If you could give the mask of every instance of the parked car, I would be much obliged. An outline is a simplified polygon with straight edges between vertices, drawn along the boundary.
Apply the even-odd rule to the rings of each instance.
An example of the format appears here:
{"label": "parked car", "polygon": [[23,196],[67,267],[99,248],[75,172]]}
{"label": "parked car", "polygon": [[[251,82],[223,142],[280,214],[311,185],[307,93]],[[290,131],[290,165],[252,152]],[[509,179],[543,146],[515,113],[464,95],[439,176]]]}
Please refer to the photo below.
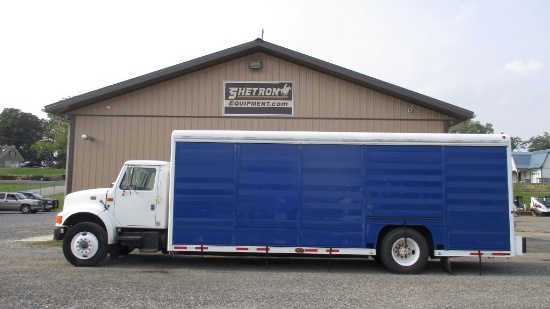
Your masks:
{"label": "parked car", "polygon": [[33,161],[24,161],[21,165],[21,167],[39,167],[41,166],[37,163]]}
{"label": "parked car", "polygon": [[542,196],[540,197],[531,197],[531,210],[538,216],[546,216],[550,215],[550,196]]}
{"label": "parked car", "polygon": [[44,211],[48,212],[52,210],[57,209],[59,206],[59,201],[56,199],[46,198],[35,192],[34,193],[30,192],[16,192],[22,194],[26,197],[26,198],[36,200],[41,200],[44,204]]}
{"label": "parked car", "polygon": [[5,192],[0,192],[0,210],[15,210],[20,211],[25,214],[34,213],[45,209],[43,201],[39,200],[35,200],[26,198],[25,195],[19,193]]}

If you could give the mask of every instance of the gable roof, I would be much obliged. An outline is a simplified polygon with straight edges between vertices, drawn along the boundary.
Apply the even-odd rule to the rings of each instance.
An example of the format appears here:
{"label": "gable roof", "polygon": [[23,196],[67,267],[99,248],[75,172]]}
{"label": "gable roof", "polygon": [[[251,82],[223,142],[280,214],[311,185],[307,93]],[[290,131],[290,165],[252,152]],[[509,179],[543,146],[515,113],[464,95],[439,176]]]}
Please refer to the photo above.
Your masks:
{"label": "gable roof", "polygon": [[512,156],[518,169],[537,169],[542,168],[550,152],[550,148],[546,150],[542,150],[533,152],[520,152],[512,153]]}
{"label": "gable roof", "polygon": [[159,83],[219,64],[255,53],[260,52],[291,62],[364,87],[392,96],[455,118],[462,121],[470,119],[474,116],[473,112],[459,107],[418,93],[371,77],[283,47],[258,39],[256,40],[201,57],[134,78],[45,106],[45,112],[60,115],[76,109]]}
{"label": "gable roof", "polygon": [[20,157],[20,154],[16,147],[14,146],[0,146],[0,159],[1,159],[6,156],[7,156],[10,151],[14,150],[16,151],[16,155],[19,155]]}

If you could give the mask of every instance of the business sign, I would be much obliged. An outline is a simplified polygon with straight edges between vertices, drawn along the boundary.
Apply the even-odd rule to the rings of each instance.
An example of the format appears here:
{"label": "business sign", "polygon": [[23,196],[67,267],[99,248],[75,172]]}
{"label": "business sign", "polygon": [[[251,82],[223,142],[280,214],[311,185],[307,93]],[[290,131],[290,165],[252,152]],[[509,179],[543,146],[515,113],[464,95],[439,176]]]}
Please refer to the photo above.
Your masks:
{"label": "business sign", "polygon": [[224,82],[224,91],[223,114],[227,116],[293,116],[294,82],[273,82]]}

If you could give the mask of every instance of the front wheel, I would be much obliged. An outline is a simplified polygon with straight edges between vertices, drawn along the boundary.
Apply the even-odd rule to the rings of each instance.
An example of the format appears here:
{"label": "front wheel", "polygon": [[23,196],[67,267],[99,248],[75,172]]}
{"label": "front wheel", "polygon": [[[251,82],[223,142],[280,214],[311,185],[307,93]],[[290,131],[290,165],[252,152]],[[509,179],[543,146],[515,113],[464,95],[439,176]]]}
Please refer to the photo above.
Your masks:
{"label": "front wheel", "polygon": [[78,224],[69,229],[63,240],[63,252],[67,260],[72,264],[76,266],[93,266],[103,261],[108,253],[107,236],[105,230],[97,224],[87,222]]}
{"label": "front wheel", "polygon": [[423,269],[427,262],[429,257],[428,246],[426,239],[418,232],[412,229],[399,228],[391,231],[383,238],[381,245],[380,259],[386,268],[395,273],[406,274],[412,274],[417,273]]}
{"label": "front wheel", "polygon": [[29,214],[31,213],[31,209],[30,205],[22,205],[20,209],[20,211],[24,214]]}

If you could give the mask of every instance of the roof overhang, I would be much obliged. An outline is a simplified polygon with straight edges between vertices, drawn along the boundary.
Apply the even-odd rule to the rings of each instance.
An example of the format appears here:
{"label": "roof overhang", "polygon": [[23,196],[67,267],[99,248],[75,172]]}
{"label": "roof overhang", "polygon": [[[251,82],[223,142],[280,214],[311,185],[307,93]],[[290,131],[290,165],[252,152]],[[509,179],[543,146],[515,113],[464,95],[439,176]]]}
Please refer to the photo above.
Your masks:
{"label": "roof overhang", "polygon": [[473,112],[459,107],[418,93],[368,76],[327,62],[262,40],[257,38],[256,40],[201,57],[156,71],[80,95],[73,97],[45,106],[44,112],[59,115],[63,115],[80,108],[143,88],[185,75],[216,65],[252,54],[261,52],[334,77],[389,95],[449,116],[461,121],[467,120],[475,117]]}

